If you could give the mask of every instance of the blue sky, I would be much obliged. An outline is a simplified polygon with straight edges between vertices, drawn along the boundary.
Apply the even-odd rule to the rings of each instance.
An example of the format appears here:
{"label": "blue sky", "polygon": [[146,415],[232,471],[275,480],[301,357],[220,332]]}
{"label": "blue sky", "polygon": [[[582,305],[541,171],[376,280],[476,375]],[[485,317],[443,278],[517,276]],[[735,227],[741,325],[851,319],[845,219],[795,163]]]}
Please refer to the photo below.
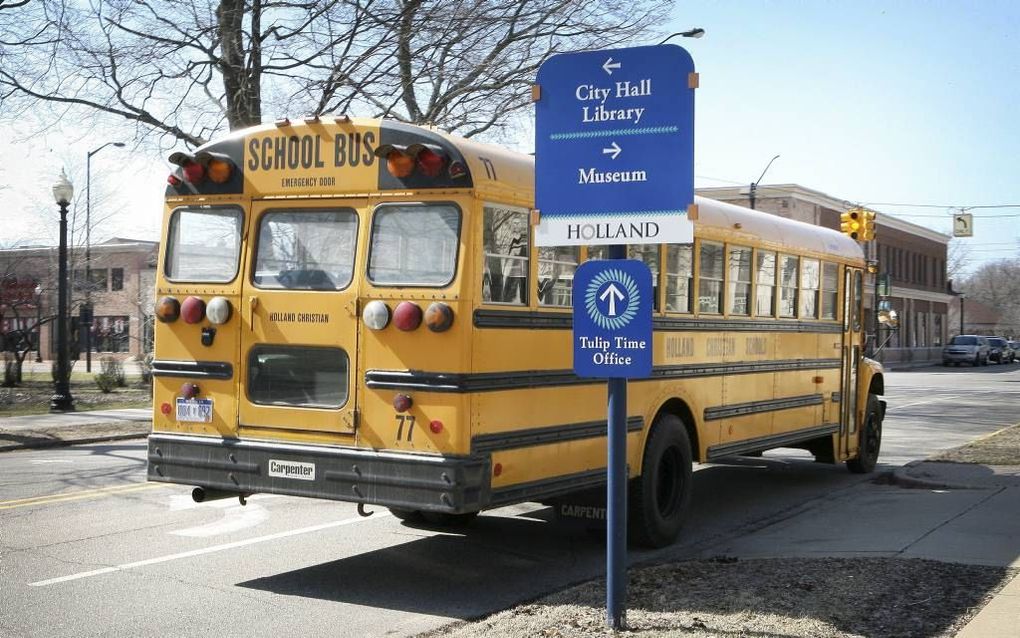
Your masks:
{"label": "blue sky", "polygon": [[[773,155],[779,154],[761,183],[797,183],[946,233],[951,229],[949,209],[877,205],[885,202],[964,206],[1020,203],[1020,21],[1020,3],[1008,1],[953,2],[943,1],[729,1],[680,1],[671,26],[677,31],[697,26],[707,31],[701,40],[673,39],[691,52],[701,79],[696,102],[695,174],[697,186],[743,185],[757,178]],[[50,187],[64,165],[83,193],[85,153],[111,139],[130,141],[130,129],[81,137],[54,130],[26,139],[27,127],[3,124],[0,131],[6,140],[21,140],[0,153],[0,241],[53,241],[56,232]],[[108,219],[92,239],[115,234],[154,239],[158,236],[167,153],[108,148],[92,160],[92,213]],[[1020,209],[974,209],[976,236],[967,240],[971,267],[989,259],[1017,257],[1020,244]]]}

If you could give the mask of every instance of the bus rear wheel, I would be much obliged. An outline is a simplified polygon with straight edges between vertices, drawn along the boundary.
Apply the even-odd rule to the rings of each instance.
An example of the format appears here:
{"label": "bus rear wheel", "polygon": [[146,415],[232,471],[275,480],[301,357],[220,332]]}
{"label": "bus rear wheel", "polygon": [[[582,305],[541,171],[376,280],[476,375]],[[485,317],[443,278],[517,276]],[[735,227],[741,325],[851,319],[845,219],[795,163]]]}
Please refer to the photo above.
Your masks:
{"label": "bus rear wheel", "polygon": [[881,405],[877,396],[869,392],[864,424],[860,432],[860,443],[857,457],[846,462],[848,469],[853,473],[862,474],[872,472],[876,467],[881,446],[882,424],[883,417]]}
{"label": "bus rear wheel", "polygon": [[693,494],[692,475],[692,454],[689,439],[682,420],[677,415],[665,414],[656,419],[645,446],[641,476],[631,481],[629,497],[629,536],[635,543],[643,546],[657,548],[666,546],[674,542],[689,512]]}

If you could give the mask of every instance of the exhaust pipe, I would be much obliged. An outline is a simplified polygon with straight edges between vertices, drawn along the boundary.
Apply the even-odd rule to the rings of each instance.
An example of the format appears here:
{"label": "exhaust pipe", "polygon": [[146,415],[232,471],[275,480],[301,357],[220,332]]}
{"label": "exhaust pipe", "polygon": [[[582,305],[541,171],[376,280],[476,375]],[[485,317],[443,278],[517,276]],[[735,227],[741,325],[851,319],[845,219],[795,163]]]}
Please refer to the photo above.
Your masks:
{"label": "exhaust pipe", "polygon": [[201,503],[210,501],[236,497],[238,497],[243,505],[246,497],[251,495],[232,491],[223,490],[201,487],[195,487],[192,492],[192,498],[194,502]]}

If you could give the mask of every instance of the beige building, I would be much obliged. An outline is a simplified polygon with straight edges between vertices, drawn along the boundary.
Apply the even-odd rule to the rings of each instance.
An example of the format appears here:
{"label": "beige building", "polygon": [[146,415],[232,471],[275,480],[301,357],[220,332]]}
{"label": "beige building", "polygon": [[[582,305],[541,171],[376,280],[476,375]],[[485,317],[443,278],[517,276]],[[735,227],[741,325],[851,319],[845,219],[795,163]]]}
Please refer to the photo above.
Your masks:
{"label": "beige building", "polygon": [[[84,334],[79,328],[80,311],[87,297],[91,298],[94,319],[91,334],[91,347],[94,363],[98,356],[113,355],[121,359],[137,358],[151,349],[152,328],[151,324],[158,242],[120,238],[115,238],[91,246],[90,277],[86,278],[85,250],[82,246],[69,251],[69,309],[71,328],[71,351],[84,360]],[[54,358],[56,335],[51,319],[57,312],[58,247],[33,246],[0,250],[0,269],[5,283],[4,294],[0,299],[0,328],[6,336],[22,331],[38,344],[39,355],[46,361]],[[41,318],[43,323],[37,335],[36,327]]]}
{"label": "beige building", "polygon": [[[877,260],[879,274],[888,274],[891,286],[887,299],[900,318],[898,330],[879,329],[877,343],[886,345],[878,351],[877,358],[888,365],[912,365],[941,362],[941,348],[948,336],[956,332],[947,319],[951,304],[959,303],[949,289],[946,273],[949,236],[879,212],[876,221],[876,239],[863,246],[868,259]],[[794,184],[758,185],[755,200],[755,209],[838,230],[840,226],[840,214],[853,206],[851,202]],[[698,195],[739,205],[750,206],[748,187],[698,188]],[[869,333],[874,333],[876,324],[873,311],[876,298],[875,276],[869,276],[866,282],[865,313]]]}

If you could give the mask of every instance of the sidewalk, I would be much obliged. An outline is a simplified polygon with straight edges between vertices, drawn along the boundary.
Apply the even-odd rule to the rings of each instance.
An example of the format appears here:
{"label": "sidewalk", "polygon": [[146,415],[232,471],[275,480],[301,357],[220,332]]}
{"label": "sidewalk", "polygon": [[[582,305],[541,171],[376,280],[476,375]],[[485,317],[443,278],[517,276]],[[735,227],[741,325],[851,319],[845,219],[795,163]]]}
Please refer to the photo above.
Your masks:
{"label": "sidewalk", "polygon": [[0,417],[0,452],[26,448],[37,448],[146,437],[151,430],[152,411],[148,408],[123,409],[41,414],[9,417]]}

